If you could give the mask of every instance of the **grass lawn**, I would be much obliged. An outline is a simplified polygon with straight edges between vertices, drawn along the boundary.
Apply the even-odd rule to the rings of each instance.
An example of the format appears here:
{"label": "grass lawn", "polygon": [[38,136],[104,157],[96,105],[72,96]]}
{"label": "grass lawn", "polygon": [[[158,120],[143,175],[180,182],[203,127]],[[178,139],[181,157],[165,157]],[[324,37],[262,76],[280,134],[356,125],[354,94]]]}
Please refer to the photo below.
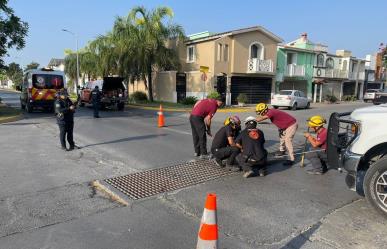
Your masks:
{"label": "grass lawn", "polygon": [[6,105],[2,103],[0,103],[0,123],[3,122],[5,122],[13,120],[13,119],[18,117],[21,113],[21,111],[17,109],[9,107]]}

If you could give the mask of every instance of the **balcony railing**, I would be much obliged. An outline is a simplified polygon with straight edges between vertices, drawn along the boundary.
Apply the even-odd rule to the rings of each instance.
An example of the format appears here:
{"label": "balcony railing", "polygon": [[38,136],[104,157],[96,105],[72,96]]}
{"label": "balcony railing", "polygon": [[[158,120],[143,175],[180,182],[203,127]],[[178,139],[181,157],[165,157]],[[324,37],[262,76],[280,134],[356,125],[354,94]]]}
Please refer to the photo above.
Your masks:
{"label": "balcony railing", "polygon": [[314,77],[334,78],[345,79],[349,78],[348,77],[348,71],[344,70],[336,69],[329,69],[319,68],[315,68],[314,71]]}
{"label": "balcony railing", "polygon": [[[347,77],[351,80],[356,80],[357,74],[356,72],[349,72],[349,77]],[[359,76],[358,79],[360,80],[364,80],[365,78],[365,72],[359,72]]]}
{"label": "balcony railing", "polygon": [[285,75],[287,77],[301,77],[305,76],[305,66],[301,65],[298,65],[290,64],[286,66]]}
{"label": "balcony railing", "polygon": [[248,60],[248,73],[272,73],[274,72],[273,67],[273,61],[271,60],[262,60],[254,58]]}

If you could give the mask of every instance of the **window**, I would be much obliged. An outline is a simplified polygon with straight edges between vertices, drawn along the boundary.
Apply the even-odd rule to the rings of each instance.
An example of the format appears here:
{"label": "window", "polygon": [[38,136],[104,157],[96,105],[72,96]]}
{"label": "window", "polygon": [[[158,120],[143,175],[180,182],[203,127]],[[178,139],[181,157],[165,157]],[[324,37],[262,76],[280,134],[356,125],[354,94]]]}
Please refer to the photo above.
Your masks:
{"label": "window", "polygon": [[63,88],[63,77],[60,75],[53,75],[39,74],[35,74],[32,76],[33,80],[33,87],[37,88],[38,89],[58,89]]}
{"label": "window", "polygon": [[297,54],[295,53],[287,53],[287,65],[291,64],[296,65],[297,63]]}
{"label": "window", "polygon": [[224,46],[224,50],[223,57],[224,61],[228,61],[229,46],[226,44]]}
{"label": "window", "polygon": [[305,94],[303,93],[305,92],[299,91],[300,98],[301,97],[306,98]]}
{"label": "window", "polygon": [[324,65],[324,55],[322,54],[318,54],[317,57],[317,67],[323,67]]}
{"label": "window", "polygon": [[285,90],[281,90],[279,93],[279,95],[291,95],[292,93],[292,91]]}
{"label": "window", "polygon": [[217,52],[217,61],[221,61],[222,59],[222,44],[218,43],[217,49],[218,47]]}
{"label": "window", "polygon": [[298,91],[295,91],[294,94],[294,96],[299,97],[300,97],[300,95]]}
{"label": "window", "polygon": [[250,45],[250,59],[258,59],[263,60],[264,58],[264,47],[260,43],[256,42]]}
{"label": "window", "polygon": [[188,46],[187,49],[187,62],[190,63],[194,62],[195,60],[195,51],[194,46]]}
{"label": "window", "polygon": [[328,58],[326,61],[326,67],[329,69],[333,69],[334,67],[334,60],[332,58]]}

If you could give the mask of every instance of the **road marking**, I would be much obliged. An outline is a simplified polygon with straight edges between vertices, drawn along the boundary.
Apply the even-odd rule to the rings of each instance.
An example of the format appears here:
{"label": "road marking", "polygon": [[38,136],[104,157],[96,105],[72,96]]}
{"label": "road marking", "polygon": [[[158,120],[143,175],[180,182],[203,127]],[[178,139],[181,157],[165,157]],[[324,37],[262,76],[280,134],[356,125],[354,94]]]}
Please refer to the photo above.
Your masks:
{"label": "road marking", "polygon": [[175,129],[166,127],[163,128],[163,129],[171,131],[182,134],[189,135],[191,136],[193,134],[190,132],[188,132]]}

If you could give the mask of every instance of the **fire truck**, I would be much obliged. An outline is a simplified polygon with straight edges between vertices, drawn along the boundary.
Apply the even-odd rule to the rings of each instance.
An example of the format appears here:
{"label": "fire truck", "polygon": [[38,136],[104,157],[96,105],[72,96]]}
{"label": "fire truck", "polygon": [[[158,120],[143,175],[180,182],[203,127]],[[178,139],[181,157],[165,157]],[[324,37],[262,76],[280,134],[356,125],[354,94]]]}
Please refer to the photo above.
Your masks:
{"label": "fire truck", "polygon": [[65,87],[65,77],[64,72],[60,71],[56,71],[51,69],[41,68],[43,69],[37,69],[27,70],[24,74],[22,85],[17,89],[21,91],[20,100],[21,108],[25,110],[30,113],[37,109],[42,109],[49,112],[54,112],[54,107],[55,97],[57,92]]}

